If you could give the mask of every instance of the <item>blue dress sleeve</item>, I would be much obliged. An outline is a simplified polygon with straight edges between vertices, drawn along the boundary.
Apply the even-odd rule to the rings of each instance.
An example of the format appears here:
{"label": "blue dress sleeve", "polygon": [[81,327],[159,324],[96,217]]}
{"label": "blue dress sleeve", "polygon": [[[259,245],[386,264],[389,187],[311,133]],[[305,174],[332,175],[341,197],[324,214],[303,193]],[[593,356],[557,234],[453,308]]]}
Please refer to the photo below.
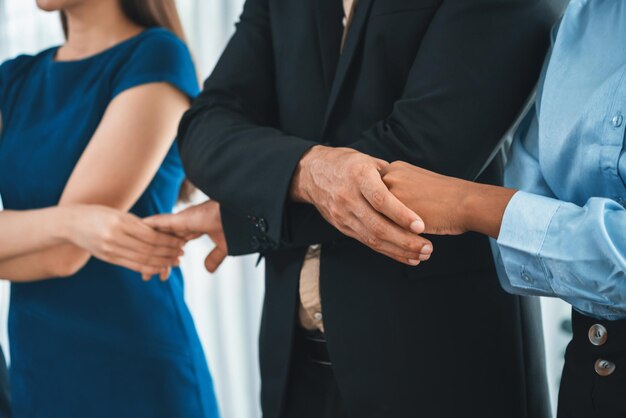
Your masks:
{"label": "blue dress sleeve", "polygon": [[4,121],[6,118],[7,114],[6,104],[8,95],[9,83],[9,78],[11,70],[14,64],[17,59],[12,59],[0,64],[0,115]]}
{"label": "blue dress sleeve", "polygon": [[543,177],[538,159],[538,143],[537,118],[535,112],[524,135],[515,139],[505,177],[505,185],[521,190],[512,198],[506,209],[500,233],[495,250],[496,263],[504,288],[512,293],[560,297],[582,313],[610,320],[626,319],[626,228],[626,211],[622,206],[610,199],[590,198],[583,207],[557,199]]}
{"label": "blue dress sleeve", "polygon": [[6,94],[5,90],[6,86],[6,80],[5,82],[6,76],[5,74],[7,66],[7,62],[0,64],[0,113],[2,113],[4,105],[4,98]]}
{"label": "blue dress sleeve", "polygon": [[193,100],[199,93],[199,83],[191,55],[186,45],[171,32],[164,30],[154,30],[143,38],[116,75],[113,81],[112,99],[125,90],[141,85],[151,83],[165,82],[170,84]]}

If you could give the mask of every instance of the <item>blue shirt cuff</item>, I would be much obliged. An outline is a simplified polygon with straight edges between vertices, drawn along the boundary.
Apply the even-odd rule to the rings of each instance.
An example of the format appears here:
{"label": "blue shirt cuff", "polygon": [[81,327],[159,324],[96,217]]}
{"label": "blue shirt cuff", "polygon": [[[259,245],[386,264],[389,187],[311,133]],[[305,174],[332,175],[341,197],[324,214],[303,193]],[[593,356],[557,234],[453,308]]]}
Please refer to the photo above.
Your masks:
{"label": "blue shirt cuff", "polygon": [[497,242],[502,264],[506,273],[506,278],[501,277],[501,280],[508,280],[510,287],[518,293],[546,296],[555,296],[549,277],[540,257],[541,250],[552,219],[561,205],[561,201],[520,191],[513,196],[506,209]]}

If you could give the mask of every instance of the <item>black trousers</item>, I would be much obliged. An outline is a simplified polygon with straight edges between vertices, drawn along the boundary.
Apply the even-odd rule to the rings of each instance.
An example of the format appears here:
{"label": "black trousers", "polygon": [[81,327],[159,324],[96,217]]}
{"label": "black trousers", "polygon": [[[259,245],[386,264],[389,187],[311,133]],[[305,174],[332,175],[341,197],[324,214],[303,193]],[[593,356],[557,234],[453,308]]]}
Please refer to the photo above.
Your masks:
{"label": "black trousers", "polygon": [[559,397],[558,418],[626,418],[626,321],[601,321],[573,312],[572,319],[574,336],[567,349]]}
{"label": "black trousers", "polygon": [[347,413],[344,408],[336,380],[325,347],[322,334],[310,333],[299,328],[295,334],[286,399],[280,418],[348,418]]}

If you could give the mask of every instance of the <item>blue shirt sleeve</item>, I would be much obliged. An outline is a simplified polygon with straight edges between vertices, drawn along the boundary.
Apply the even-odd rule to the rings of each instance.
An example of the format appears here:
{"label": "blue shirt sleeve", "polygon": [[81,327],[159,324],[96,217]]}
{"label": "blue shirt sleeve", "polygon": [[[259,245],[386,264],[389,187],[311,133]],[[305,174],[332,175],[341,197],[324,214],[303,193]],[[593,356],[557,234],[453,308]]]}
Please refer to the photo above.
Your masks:
{"label": "blue shirt sleeve", "polygon": [[125,90],[141,85],[150,83],[165,82],[170,84],[192,99],[199,94],[199,83],[191,55],[186,45],[171,32],[164,30],[159,30],[148,34],[131,54],[126,63],[120,68],[113,81],[112,99]]}
{"label": "blue shirt sleeve", "polygon": [[503,286],[511,293],[560,297],[582,313],[611,320],[626,319],[626,209],[610,199],[592,198],[582,207],[556,199],[542,175],[538,157],[538,136],[536,111],[532,113],[525,130],[520,130],[520,136],[515,138],[505,177],[505,185],[521,190],[512,198],[506,209],[498,241],[494,247],[496,261]]}

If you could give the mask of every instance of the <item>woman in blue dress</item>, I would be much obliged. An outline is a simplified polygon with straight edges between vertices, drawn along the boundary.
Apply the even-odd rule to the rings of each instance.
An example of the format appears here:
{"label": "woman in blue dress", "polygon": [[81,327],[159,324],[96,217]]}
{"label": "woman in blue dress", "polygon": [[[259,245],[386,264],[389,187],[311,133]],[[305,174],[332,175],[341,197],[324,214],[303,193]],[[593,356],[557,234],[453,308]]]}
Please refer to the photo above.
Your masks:
{"label": "woman in blue dress", "polygon": [[424,218],[427,233],[453,234],[475,231],[494,237],[495,258],[502,284],[506,290],[519,294],[559,297],[571,304],[574,336],[567,350],[559,398],[558,418],[625,418],[626,414],[626,151],[625,143],[626,113],[626,2],[611,0],[572,0],[558,28],[553,31],[553,45],[540,81],[535,105],[525,116],[515,135],[505,175],[506,188],[473,183],[441,175],[403,163],[394,163],[383,171],[383,179],[393,193]]}
{"label": "woman in blue dress", "polygon": [[[174,141],[178,120],[199,90],[194,66],[183,40],[173,0],[38,0],[41,9],[62,11],[68,41],[63,46],[5,62],[0,68],[0,111],[3,117],[0,140],[0,190],[6,211],[0,214],[0,222],[10,225],[27,224],[18,240],[0,243],[0,277],[13,280],[9,323],[14,417],[27,418],[211,418],[218,414],[208,367],[190,314],[184,302],[181,272],[175,266],[183,241],[154,231],[139,219],[172,210],[184,177]],[[155,273],[168,281],[141,281]]]}

